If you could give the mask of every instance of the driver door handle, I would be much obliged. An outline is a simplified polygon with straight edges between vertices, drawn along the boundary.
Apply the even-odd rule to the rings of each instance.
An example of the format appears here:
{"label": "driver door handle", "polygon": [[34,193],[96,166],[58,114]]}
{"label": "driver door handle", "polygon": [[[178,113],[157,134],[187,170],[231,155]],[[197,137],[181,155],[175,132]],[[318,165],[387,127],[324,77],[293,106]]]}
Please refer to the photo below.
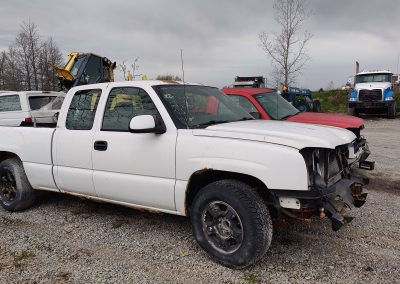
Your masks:
{"label": "driver door handle", "polygon": [[94,150],[101,151],[106,151],[108,147],[108,143],[105,141],[95,141],[94,144]]}

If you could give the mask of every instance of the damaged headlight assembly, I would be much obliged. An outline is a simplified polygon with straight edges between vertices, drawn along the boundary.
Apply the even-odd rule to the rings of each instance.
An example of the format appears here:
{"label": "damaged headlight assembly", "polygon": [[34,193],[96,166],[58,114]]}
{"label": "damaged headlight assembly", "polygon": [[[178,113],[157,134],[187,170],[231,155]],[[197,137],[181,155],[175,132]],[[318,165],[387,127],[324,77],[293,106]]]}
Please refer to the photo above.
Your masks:
{"label": "damaged headlight assembly", "polygon": [[346,223],[350,222],[353,218],[345,216],[345,212],[353,207],[360,207],[366,202],[367,192],[363,186],[368,184],[368,180],[359,178],[353,176],[347,161],[347,145],[342,145],[334,149],[316,148],[304,148],[300,152],[304,158],[308,173],[309,194],[305,197],[309,206],[319,206],[320,217],[328,216],[332,221],[332,226],[333,230],[337,230]]}

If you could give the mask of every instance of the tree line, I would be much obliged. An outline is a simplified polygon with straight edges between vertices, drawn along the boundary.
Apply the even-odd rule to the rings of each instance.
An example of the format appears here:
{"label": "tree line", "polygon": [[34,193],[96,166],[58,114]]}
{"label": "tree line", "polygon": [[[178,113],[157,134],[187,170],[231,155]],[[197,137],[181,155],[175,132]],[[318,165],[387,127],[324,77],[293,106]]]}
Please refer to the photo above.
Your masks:
{"label": "tree line", "polygon": [[59,66],[63,66],[63,57],[59,48],[54,40],[50,37],[43,39],[39,32],[37,25],[30,20],[22,23],[15,39],[8,47],[8,48],[0,53],[0,90],[22,91],[25,90],[36,90],[51,91],[58,90],[58,81],[54,65]]}

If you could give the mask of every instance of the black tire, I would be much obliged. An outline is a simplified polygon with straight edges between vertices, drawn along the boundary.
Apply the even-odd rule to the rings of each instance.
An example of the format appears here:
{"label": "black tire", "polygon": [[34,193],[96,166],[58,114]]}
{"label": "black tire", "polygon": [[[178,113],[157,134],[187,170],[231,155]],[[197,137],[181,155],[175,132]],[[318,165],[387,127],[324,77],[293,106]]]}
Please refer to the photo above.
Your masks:
{"label": "black tire", "polygon": [[388,117],[389,119],[393,119],[396,118],[396,114],[397,108],[396,102],[392,104],[388,109]]}
{"label": "black tire", "polygon": [[24,171],[22,163],[19,159],[15,158],[11,158],[3,161],[0,164],[0,203],[3,208],[7,210],[12,212],[24,210],[31,207],[35,200],[35,190],[31,186]]}
{"label": "black tire", "polygon": [[190,209],[190,217],[194,235],[198,243],[208,254],[214,260],[228,267],[235,268],[243,268],[253,264],[263,256],[269,248],[272,238],[273,231],[271,218],[268,209],[260,196],[248,185],[238,181],[232,180],[221,180],[212,183],[202,188],[196,196]]}
{"label": "black tire", "polygon": [[304,101],[301,101],[299,102],[294,105],[301,113],[307,112],[311,109],[310,108],[308,103]]}
{"label": "black tire", "polygon": [[350,108],[349,106],[348,110],[348,114],[354,116],[358,117],[356,116],[358,116],[358,112],[356,108]]}
{"label": "black tire", "polygon": [[313,103],[313,112],[321,112],[321,104],[319,100],[314,100]]}

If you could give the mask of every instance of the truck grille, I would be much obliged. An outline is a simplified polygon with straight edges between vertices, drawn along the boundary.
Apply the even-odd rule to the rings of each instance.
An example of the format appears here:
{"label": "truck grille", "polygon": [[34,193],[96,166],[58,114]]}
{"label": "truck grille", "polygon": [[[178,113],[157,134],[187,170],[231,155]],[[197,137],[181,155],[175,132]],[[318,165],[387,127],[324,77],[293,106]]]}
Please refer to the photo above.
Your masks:
{"label": "truck grille", "polygon": [[378,101],[382,101],[382,90],[380,89],[374,89],[372,90],[360,90],[359,93],[359,101],[367,102]]}

